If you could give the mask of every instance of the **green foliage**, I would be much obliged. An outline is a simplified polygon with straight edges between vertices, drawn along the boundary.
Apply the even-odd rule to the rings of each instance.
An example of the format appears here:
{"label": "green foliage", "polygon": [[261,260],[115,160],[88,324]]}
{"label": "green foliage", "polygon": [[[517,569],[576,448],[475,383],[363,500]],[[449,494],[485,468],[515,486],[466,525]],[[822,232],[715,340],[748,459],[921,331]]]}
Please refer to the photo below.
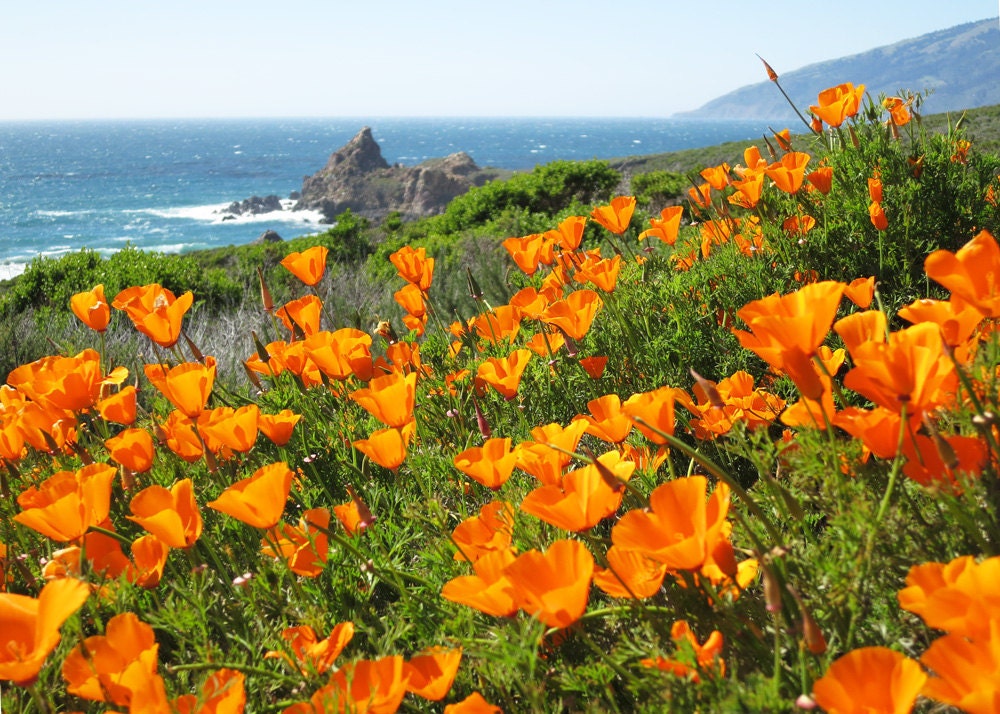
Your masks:
{"label": "green foliage", "polygon": [[688,179],[682,174],[669,171],[651,171],[651,172],[634,175],[631,180],[631,191],[635,196],[639,205],[656,211],[669,204],[677,204],[678,200],[691,185]]}

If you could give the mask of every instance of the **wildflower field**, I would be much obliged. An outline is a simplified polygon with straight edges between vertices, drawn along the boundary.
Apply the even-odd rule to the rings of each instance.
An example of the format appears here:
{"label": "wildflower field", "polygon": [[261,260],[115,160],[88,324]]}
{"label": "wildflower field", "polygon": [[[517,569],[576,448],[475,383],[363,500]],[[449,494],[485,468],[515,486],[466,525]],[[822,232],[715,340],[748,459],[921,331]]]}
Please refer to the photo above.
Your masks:
{"label": "wildflower field", "polygon": [[[711,166],[692,176],[686,200],[645,216],[629,194],[560,207],[541,231],[493,238],[505,277],[487,293],[475,266],[441,268],[434,239],[386,250],[394,307],[346,325],[326,245],[291,252],[274,268],[255,270],[250,350],[233,360],[203,351],[193,338],[197,296],[152,282],[108,293],[99,284],[71,296],[75,328],[54,353],[13,369],[0,389],[0,699],[3,712],[349,712],[818,711],[837,712],[1000,711],[1000,336],[995,329],[1000,312],[1000,156],[979,153],[958,125],[943,133],[924,132],[915,96],[873,98],[845,83],[821,93],[803,120],[811,133],[778,132],[744,152],[741,164]],[[125,332],[143,340],[140,356],[110,347]],[[439,300],[438,285],[463,283],[464,300]],[[275,302],[269,286],[291,279],[295,296]]]}

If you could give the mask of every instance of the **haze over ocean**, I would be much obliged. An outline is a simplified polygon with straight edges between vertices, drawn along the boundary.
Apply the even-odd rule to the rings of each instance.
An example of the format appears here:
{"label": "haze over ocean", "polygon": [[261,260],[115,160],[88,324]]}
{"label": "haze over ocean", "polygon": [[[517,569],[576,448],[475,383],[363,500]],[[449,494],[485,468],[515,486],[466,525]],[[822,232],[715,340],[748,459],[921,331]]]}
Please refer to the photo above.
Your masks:
{"label": "haze over ocean", "polygon": [[324,230],[314,213],[284,211],[222,222],[220,210],[233,201],[272,194],[285,198],[301,187],[303,177],[323,168],[330,153],[344,145],[364,126],[370,126],[387,162],[407,165],[465,150],[480,166],[524,170],[558,159],[585,160],[658,153],[758,137],[768,129],[764,121],[712,122],[667,119],[523,118],[339,118],[335,119],[269,119],[18,122],[0,123],[0,279],[19,274],[37,255],[55,256],[87,247],[107,255],[129,244],[144,250],[172,252],[248,243],[270,228],[287,239]]}

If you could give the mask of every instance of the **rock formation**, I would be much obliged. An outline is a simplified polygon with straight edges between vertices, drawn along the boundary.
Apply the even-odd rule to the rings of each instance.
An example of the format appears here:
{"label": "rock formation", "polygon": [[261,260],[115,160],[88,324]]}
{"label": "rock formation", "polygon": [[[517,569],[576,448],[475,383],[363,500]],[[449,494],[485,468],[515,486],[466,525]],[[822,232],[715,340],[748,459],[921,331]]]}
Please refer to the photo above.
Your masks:
{"label": "rock formation", "polygon": [[255,195],[241,202],[237,201],[232,202],[229,206],[220,212],[228,215],[237,216],[247,214],[254,215],[283,210],[280,197],[273,195],[262,197]]}
{"label": "rock formation", "polygon": [[325,167],[315,174],[304,179],[300,197],[294,209],[320,210],[328,223],[348,208],[356,214],[379,220],[391,212],[399,212],[404,219],[413,219],[441,213],[449,201],[468,190],[500,175],[499,171],[479,168],[466,153],[458,153],[409,167],[399,165],[391,166],[386,162],[368,127],[364,127],[350,142],[332,154]]}

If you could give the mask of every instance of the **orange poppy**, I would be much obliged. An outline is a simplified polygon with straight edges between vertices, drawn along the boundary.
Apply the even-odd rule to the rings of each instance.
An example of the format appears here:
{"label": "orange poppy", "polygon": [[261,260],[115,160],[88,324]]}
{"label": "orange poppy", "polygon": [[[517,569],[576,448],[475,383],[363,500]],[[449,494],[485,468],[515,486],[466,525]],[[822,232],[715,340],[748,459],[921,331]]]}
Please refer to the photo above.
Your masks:
{"label": "orange poppy", "polygon": [[96,404],[96,408],[103,419],[123,425],[131,425],[136,420],[137,404],[136,399],[137,391],[134,386],[127,385],[111,395],[100,400]]}
{"label": "orange poppy", "polygon": [[546,291],[539,291],[533,287],[529,286],[520,290],[510,299],[509,304],[522,317],[526,317],[530,319],[536,319],[553,299],[557,299],[561,293],[552,290]]}
{"label": "orange poppy", "polygon": [[316,295],[307,295],[287,303],[276,311],[276,315],[280,318],[285,327],[294,336],[296,332],[306,337],[312,336],[320,331],[322,311],[322,302]]}
{"label": "orange poppy", "polygon": [[694,187],[688,189],[687,192],[691,203],[695,213],[698,214],[697,207],[706,208],[711,207],[711,186],[707,183],[701,183]]}
{"label": "orange poppy", "polygon": [[596,260],[589,258],[579,266],[574,276],[576,281],[582,283],[591,283],[603,291],[609,293],[614,291],[621,266],[621,256],[617,255],[612,258]]}
{"label": "orange poppy", "polygon": [[405,376],[397,371],[370,380],[368,388],[355,390],[349,397],[386,426],[401,428],[413,420],[417,374],[411,373]]}
{"label": "orange poppy", "polygon": [[134,540],[131,547],[132,553],[132,563],[129,568],[127,577],[129,581],[143,588],[155,588],[161,580],[167,557],[169,553],[169,547],[152,534],[148,534]]}
{"label": "orange poppy", "polygon": [[944,249],[935,251],[925,259],[925,271],[927,276],[975,307],[988,317],[1000,317],[1000,282],[994,278],[1000,274],[1000,247],[991,233],[983,230],[956,252],[952,253]]}
{"label": "orange poppy", "polygon": [[294,475],[285,462],[277,462],[261,467],[250,477],[242,479],[223,491],[217,499],[206,504],[209,507],[226,514],[256,528],[267,530],[274,527],[281,518],[289,495],[292,479]]}
{"label": "orange poppy", "polygon": [[542,234],[533,234],[522,237],[513,237],[505,239],[502,244],[505,249],[518,266],[526,275],[531,276],[536,273],[541,262],[552,263],[552,243]]}
{"label": "orange poppy", "polygon": [[611,535],[614,546],[636,551],[667,565],[670,570],[700,570],[707,562],[714,562],[727,574],[736,574],[736,565],[734,555],[728,539],[729,526],[726,520],[729,507],[730,487],[720,482],[706,502],[707,480],[703,475],[676,479],[661,485],[649,495],[649,511],[635,510],[625,513],[612,529]]}
{"label": "orange poppy", "polygon": [[811,216],[807,215],[797,216],[791,216],[782,222],[782,228],[791,236],[804,236],[815,227],[816,223],[815,219]]}
{"label": "orange poppy", "polygon": [[508,401],[513,399],[517,393],[523,373],[532,355],[530,350],[522,348],[514,351],[506,357],[502,358],[496,357],[490,358],[479,365],[475,379],[477,385],[488,385],[492,387]]}
{"label": "orange poppy", "polygon": [[560,350],[566,345],[566,340],[562,333],[552,327],[547,330],[543,331],[534,334],[525,344],[526,347],[539,356],[548,359]]}
{"label": "orange poppy", "polygon": [[86,326],[95,331],[102,332],[106,330],[110,320],[110,307],[105,298],[103,285],[97,285],[92,290],[74,294],[70,300],[70,305],[73,312]]}
{"label": "orange poppy", "polygon": [[512,343],[519,330],[520,324],[520,310],[509,305],[501,305],[474,318],[470,326],[480,339],[496,344],[506,341]]}
{"label": "orange poppy", "polygon": [[398,710],[400,703],[407,692],[407,679],[402,656],[394,655],[375,660],[360,660],[342,667],[334,674],[329,683],[315,693],[310,700],[313,712],[320,714],[337,711],[377,714],[390,714]]}
{"label": "orange poppy", "polygon": [[257,439],[260,410],[256,404],[249,404],[238,408],[222,407],[202,412],[197,421],[197,428],[207,442],[213,441],[238,452],[245,453],[252,448]]}
{"label": "orange poppy", "polygon": [[571,453],[575,451],[578,443],[588,426],[584,421],[574,421],[564,428],[556,422],[533,428],[531,432],[534,441],[521,442],[515,449],[517,467],[536,478],[546,485],[560,486],[562,482],[562,470],[572,459]]}
{"label": "orange poppy", "polygon": [[876,202],[872,202],[869,207],[869,215],[871,223],[877,230],[882,231],[886,230],[888,227],[888,220],[884,211],[880,203]]}
{"label": "orange poppy", "polygon": [[79,609],[89,597],[90,589],[87,583],[71,578],[64,578],[48,582],[42,589],[37,599],[22,595],[0,592],[0,680],[6,680],[22,686],[28,686],[34,682],[49,653],[54,649],[61,639],[59,629],[63,623]]}
{"label": "orange poppy", "polygon": [[874,297],[875,283],[875,276],[865,278],[858,278],[849,283],[845,289],[844,295],[860,308],[864,310],[869,308]]}
{"label": "orange poppy", "polygon": [[405,281],[415,284],[424,294],[428,291],[432,282],[435,259],[426,257],[426,249],[422,247],[415,249],[407,244],[389,256],[391,262],[396,267],[399,274]]}
{"label": "orange poppy", "polygon": [[189,418],[196,419],[203,411],[211,394],[216,373],[216,359],[209,355],[204,362],[185,362],[168,370],[161,364],[144,364],[144,371],[147,378],[179,411]]}
{"label": "orange poppy", "polygon": [[849,352],[853,355],[857,348],[867,342],[878,342],[885,343],[887,339],[887,321],[884,313],[878,310],[867,310],[860,312],[856,312],[836,321],[833,326],[834,331],[840,336]]}
{"label": "orange poppy", "polygon": [[411,421],[401,427],[390,427],[375,431],[368,439],[352,441],[352,445],[371,460],[386,469],[396,471],[405,459],[409,442],[415,431],[415,421]]}
{"label": "orange poppy", "polygon": [[269,557],[280,557],[285,561],[292,572],[303,577],[316,577],[322,572],[328,557],[328,537],[326,533],[329,527],[330,513],[327,508],[313,508],[302,513],[297,526],[281,523],[269,531],[260,552]]}
{"label": "orange poppy", "polygon": [[407,691],[430,701],[440,701],[448,694],[458,670],[462,656],[462,648],[451,649],[440,647],[433,647],[413,657],[403,665]]}
{"label": "orange poppy", "polygon": [[820,166],[820,167],[806,175],[806,178],[813,187],[821,193],[825,195],[829,193],[832,187],[833,168],[828,166]]}
{"label": "orange poppy", "polygon": [[641,661],[642,666],[653,667],[683,677],[690,677],[692,682],[700,681],[700,673],[712,672],[724,677],[725,671],[725,664],[721,657],[723,638],[719,631],[713,631],[703,643],[699,643],[687,622],[681,619],[673,624],[671,630],[671,638],[681,651],[690,648],[693,662],[678,661],[659,657],[655,659],[645,659]]}
{"label": "orange poppy", "polygon": [[511,585],[518,607],[550,627],[565,628],[577,621],[586,610],[594,567],[593,557],[582,542],[574,540],[560,540],[551,544],[544,553],[532,550],[519,556],[503,570]]}
{"label": "orange poppy", "polygon": [[897,314],[909,322],[915,324],[930,322],[939,326],[942,337],[946,344],[955,349],[955,356],[961,362],[966,362],[972,355],[975,332],[983,320],[983,313],[976,307],[966,302],[955,293],[949,300],[920,299],[900,309]]}
{"label": "orange poppy", "polygon": [[317,332],[305,340],[305,353],[311,362],[315,364],[322,373],[331,379],[343,381],[353,375],[362,381],[371,380],[373,373],[373,365],[371,351],[372,338],[369,334],[353,328],[341,328],[332,333],[325,331]]}
{"label": "orange poppy", "polygon": [[662,209],[659,219],[654,218],[650,219],[651,228],[639,234],[638,239],[643,240],[647,238],[654,237],[669,245],[675,245],[679,232],[681,219],[683,214],[683,206],[669,206]]}
{"label": "orange poppy", "polygon": [[590,356],[579,360],[580,365],[591,379],[597,380],[601,378],[605,370],[608,359],[606,356]]}
{"label": "orange poppy", "polygon": [[622,402],[617,394],[609,394],[604,396],[590,400],[588,404],[589,414],[576,416],[576,419],[582,419],[588,424],[586,432],[604,441],[615,444],[623,442],[632,431],[633,425],[631,417],[622,410]]}
{"label": "orange poppy", "polygon": [[317,284],[322,278],[325,271],[326,260],[329,250],[323,246],[315,246],[301,252],[291,252],[279,263],[306,285],[312,286]]}
{"label": "orange poppy", "polygon": [[928,677],[917,662],[900,653],[884,647],[866,647],[851,651],[839,658],[831,664],[824,675],[813,683],[813,695],[816,703],[831,714],[903,714],[910,712]]}
{"label": "orange poppy", "polygon": [[800,189],[804,179],[806,165],[812,158],[804,152],[790,152],[783,155],[779,161],[768,165],[764,172],[775,184],[781,190],[790,194],[795,194]]}
{"label": "orange poppy", "polygon": [[[199,694],[187,694],[179,697],[171,702],[172,706],[166,709],[175,711],[179,714],[226,714],[243,712],[246,704],[245,675],[239,671],[228,669],[220,669],[210,673],[203,683]],[[138,708],[139,711],[164,711],[157,710]]]}
{"label": "orange poppy", "polygon": [[193,463],[197,461],[203,456],[204,448],[193,421],[177,409],[170,413],[165,421],[157,427],[158,438],[176,455],[188,463]]}
{"label": "orange poppy", "polygon": [[846,119],[854,116],[859,111],[861,99],[864,93],[865,85],[859,85],[856,89],[852,83],[844,83],[824,90],[818,94],[818,105],[810,105],[810,109],[814,115],[832,127],[839,127]]}
{"label": "orange poppy", "polygon": [[638,552],[613,546],[608,549],[606,556],[608,567],[597,570],[594,575],[594,583],[604,592],[614,598],[634,598],[643,599],[651,597],[660,591],[668,567]]}
{"label": "orange poppy", "polygon": [[260,414],[258,418],[258,428],[261,433],[279,447],[286,445],[291,438],[295,425],[302,419],[302,415],[293,413],[290,409],[285,409],[277,414]]}
{"label": "orange poppy", "polygon": [[18,496],[17,501],[22,511],[14,516],[14,520],[58,542],[74,542],[82,538],[89,528],[100,524],[107,519],[110,509],[111,486],[116,472],[115,468],[109,464],[93,463],[75,471],[60,471],[47,478],[39,487],[31,486]]}
{"label": "orange poppy", "polygon": [[118,293],[112,303],[113,307],[125,311],[138,330],[162,347],[171,348],[178,340],[184,315],[193,303],[193,293],[187,292],[178,298],[169,290],[157,284],[152,284],[144,286],[128,288]]}
{"label": "orange poppy", "polygon": [[352,500],[344,504],[334,506],[334,514],[351,536],[361,534],[374,523],[375,519],[368,507],[355,492],[349,484],[347,490]]}
{"label": "orange poppy", "polygon": [[483,506],[479,511],[479,515],[470,517],[461,522],[454,530],[451,537],[458,549],[454,556],[455,560],[467,560],[473,563],[483,556],[499,551],[511,550],[513,524],[515,515],[513,506],[505,501],[494,501]]}
{"label": "orange poppy", "polygon": [[606,518],[614,514],[622,500],[623,490],[619,484],[629,479],[635,468],[635,463],[622,460],[618,452],[613,451],[598,457],[604,472],[592,463],[563,475],[561,485],[544,485],[528,493],[521,502],[520,509],[550,524],[568,531],[577,532],[590,529]]}
{"label": "orange poppy", "polygon": [[751,170],[745,170],[739,180],[732,182],[732,186],[737,190],[726,199],[731,203],[752,210],[759,202],[764,185],[765,174],[761,171]]}
{"label": "orange poppy", "polygon": [[636,205],[636,197],[626,196],[620,196],[613,199],[609,205],[595,207],[590,215],[592,219],[611,232],[620,235],[627,230]]}
{"label": "orange poppy", "polygon": [[6,383],[43,407],[68,411],[80,411],[91,408],[99,399],[104,378],[100,365],[100,354],[95,350],[87,349],[71,357],[47,356],[16,368],[8,374]]}
{"label": "orange poppy", "polygon": [[667,439],[657,432],[662,432],[673,435],[675,427],[675,413],[674,406],[676,398],[688,396],[681,389],[664,386],[652,391],[633,394],[621,407],[622,411],[632,419],[636,427],[652,442],[658,444],[667,444]]}
{"label": "orange poppy", "polygon": [[415,285],[411,283],[407,283],[404,287],[396,291],[393,296],[395,301],[409,314],[418,318],[423,317],[426,313],[426,305],[424,301],[424,295],[420,289]]}
{"label": "orange poppy", "polygon": [[134,496],[130,503],[130,509],[133,515],[127,517],[154,535],[171,548],[188,548],[194,545],[202,532],[202,519],[195,499],[192,480],[188,478],[176,482],[169,490],[162,486],[154,485],[147,487]]}
{"label": "orange poppy", "polygon": [[488,703],[479,692],[474,692],[461,701],[453,704],[446,705],[444,709],[444,714],[502,714],[502,708]]}
{"label": "orange poppy", "polygon": [[1000,621],[993,619],[988,624],[990,634],[980,639],[970,640],[958,634],[950,633],[936,639],[921,657],[921,663],[936,674],[928,679],[922,691],[924,696],[973,714],[995,712],[1000,701]]}
{"label": "orange poppy", "polygon": [[326,638],[319,640],[312,627],[305,625],[287,628],[280,634],[286,645],[284,650],[268,651],[263,657],[268,658],[279,658],[284,660],[303,674],[321,674],[332,668],[336,659],[353,637],[355,629],[352,621],[338,623]]}
{"label": "orange poppy", "polygon": [[130,706],[134,686],[144,673],[148,676],[156,675],[158,663],[158,647],[152,627],[141,621],[134,613],[126,612],[115,616],[108,620],[104,635],[90,636],[72,650],[63,662],[62,674],[67,683],[67,693],[89,700],[109,703],[122,707]]}
{"label": "orange poppy", "polygon": [[586,227],[587,218],[583,216],[570,216],[560,222],[556,230],[552,231],[547,231],[544,235],[550,242],[558,245],[563,251],[572,252],[578,249],[581,243],[584,231]]}
{"label": "orange poppy", "polygon": [[973,478],[980,476],[987,461],[988,451],[986,443],[979,437],[955,435],[946,436],[938,434],[933,437],[917,434],[914,438],[904,440],[903,453],[907,460],[903,468],[903,474],[924,486],[932,486],[956,493],[961,492],[960,477]]}
{"label": "orange poppy", "polygon": [[718,191],[724,190],[730,184],[730,166],[726,162],[713,167],[708,167],[700,171],[700,176],[714,189]]}
{"label": "orange poppy", "polygon": [[[42,575],[47,580],[63,577],[79,577],[82,573],[81,560],[84,556],[92,572],[108,579],[116,579],[129,569],[129,561],[117,538],[95,531],[87,532],[79,541],[80,545],[73,545],[54,552],[51,560],[43,567]],[[106,530],[115,531],[109,519],[98,525]]]}
{"label": "orange poppy", "polygon": [[138,473],[144,473],[152,467],[155,450],[153,440],[149,432],[143,429],[126,429],[114,437],[107,439],[105,445],[111,458],[131,471]]}
{"label": "orange poppy", "polygon": [[508,480],[514,468],[516,456],[511,450],[511,440],[507,438],[493,438],[486,440],[481,447],[472,447],[455,456],[453,460],[455,467],[474,480],[490,489],[497,490]]}
{"label": "orange poppy", "polygon": [[892,96],[886,97],[882,100],[883,107],[889,111],[890,115],[889,121],[897,127],[906,125],[911,119],[911,114],[909,110],[910,101],[904,101],[901,97]]}
{"label": "orange poppy", "polygon": [[511,616],[517,611],[518,607],[514,599],[513,585],[506,575],[504,570],[516,559],[514,554],[509,548],[484,554],[473,562],[474,575],[459,576],[446,582],[442,588],[441,595],[444,599],[471,607],[487,614],[497,616]]}
{"label": "orange poppy", "polygon": [[912,566],[906,578],[907,587],[899,591],[897,597],[901,607],[920,616],[929,627],[974,640],[985,640],[991,637],[990,622],[1000,622],[1000,600],[993,594],[1000,575],[1000,557],[991,557],[978,562],[971,556],[961,556],[947,563],[926,563]]}
{"label": "orange poppy", "polygon": [[603,301],[595,291],[587,289],[573,291],[567,298],[553,302],[540,314],[540,319],[547,324],[556,326],[563,330],[569,337],[576,340],[581,339],[587,334],[594,319],[603,306]]}

